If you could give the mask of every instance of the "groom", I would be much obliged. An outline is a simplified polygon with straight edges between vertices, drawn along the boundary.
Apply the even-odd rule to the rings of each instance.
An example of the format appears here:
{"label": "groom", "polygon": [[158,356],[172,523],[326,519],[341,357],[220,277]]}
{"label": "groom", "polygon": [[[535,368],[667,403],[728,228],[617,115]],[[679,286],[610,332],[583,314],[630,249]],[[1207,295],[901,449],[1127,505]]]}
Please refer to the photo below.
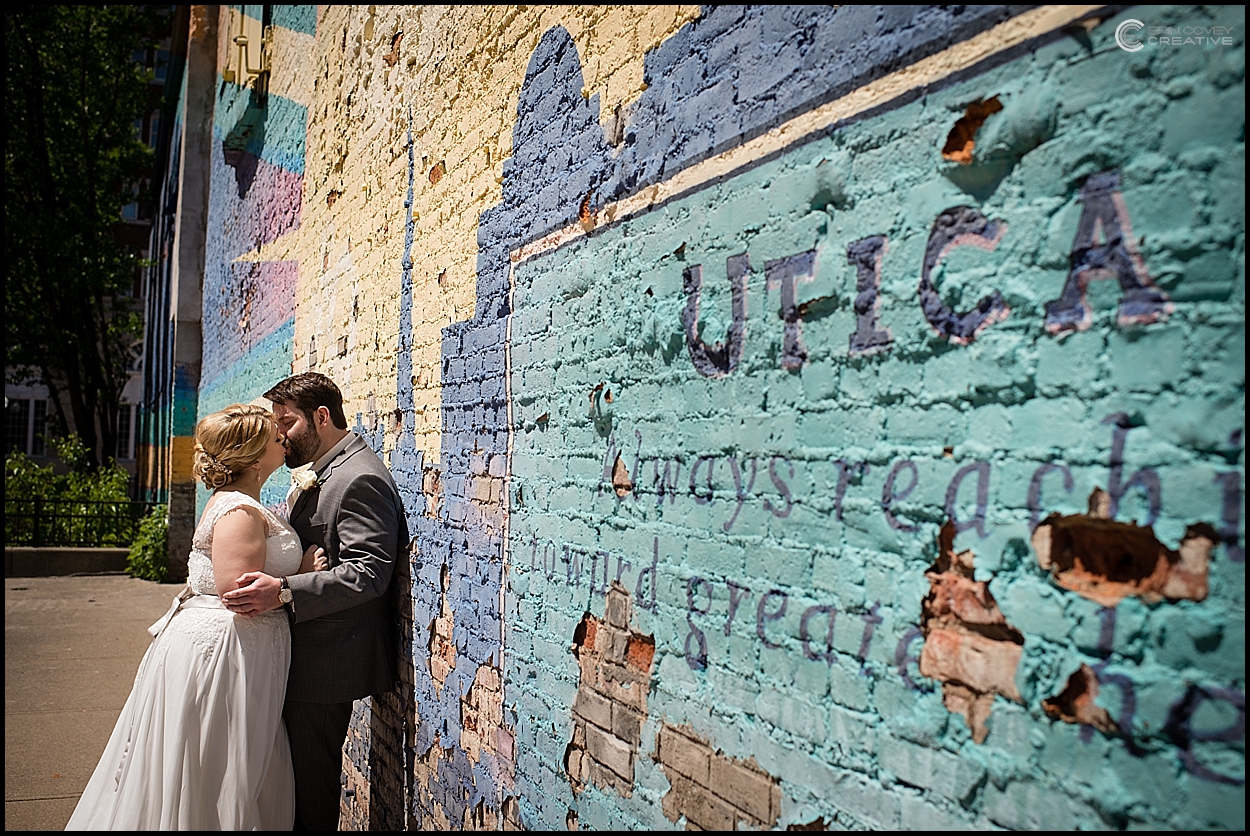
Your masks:
{"label": "groom", "polygon": [[293,469],[310,463],[317,478],[296,473],[296,484],[306,486],[288,497],[290,522],[305,549],[312,543],[323,547],[331,569],[279,578],[256,572],[241,575],[238,588],[221,596],[228,610],[252,616],[284,605],[291,620],[291,664],[283,715],[289,736],[295,774],[296,830],[338,830],[342,750],[355,699],[389,691],[396,682],[397,616],[392,604],[394,568],[410,541],[402,503],[389,471],[359,435],[348,431],[340,391],[330,378],[313,372],[288,377],[265,393],[287,447],[286,464]]}

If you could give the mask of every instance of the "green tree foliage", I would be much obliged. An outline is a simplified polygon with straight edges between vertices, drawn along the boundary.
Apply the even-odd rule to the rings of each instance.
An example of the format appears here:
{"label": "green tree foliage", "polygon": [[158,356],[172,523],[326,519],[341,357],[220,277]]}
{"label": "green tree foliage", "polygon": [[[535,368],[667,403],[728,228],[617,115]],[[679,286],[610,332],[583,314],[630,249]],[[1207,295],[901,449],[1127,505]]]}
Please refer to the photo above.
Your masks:
{"label": "green tree foliage", "polygon": [[[72,435],[62,439],[53,440],[58,455],[69,469],[67,473],[57,475],[52,465],[41,466],[33,462],[22,452],[11,452],[6,459],[4,494],[6,544],[25,544],[33,541],[33,525],[40,524],[43,538],[50,544],[81,541],[84,537],[97,539],[96,546],[129,546],[131,530],[129,515],[132,506],[128,494],[129,473],[111,459],[105,466],[91,466],[88,450],[77,436]],[[32,519],[33,499],[54,502],[63,517]]]}
{"label": "green tree foliage", "polygon": [[131,202],[152,163],[152,152],[139,138],[134,125],[159,105],[150,83],[152,72],[135,58],[155,46],[166,13],[161,6],[18,6],[6,7],[6,174],[5,178],[6,294],[5,325],[6,370],[10,380],[38,379],[48,387],[61,434],[68,434],[70,414],[86,449],[88,469],[102,467],[116,446],[120,400],[142,325],[136,301],[129,297],[141,267],[137,256],[119,243],[117,232],[123,206]]}
{"label": "green tree foliage", "polygon": [[127,572],[136,578],[165,583],[169,574],[168,545],[168,508],[164,505],[158,505],[142,520],[128,557]]}

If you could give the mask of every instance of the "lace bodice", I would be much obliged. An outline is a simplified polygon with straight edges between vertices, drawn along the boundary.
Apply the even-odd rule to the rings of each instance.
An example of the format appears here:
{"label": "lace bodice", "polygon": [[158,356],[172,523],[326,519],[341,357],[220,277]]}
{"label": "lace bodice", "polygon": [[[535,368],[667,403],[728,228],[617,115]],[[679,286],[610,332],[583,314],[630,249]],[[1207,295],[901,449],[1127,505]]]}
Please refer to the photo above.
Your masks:
{"label": "lace bodice", "polygon": [[303,556],[299,538],[282,519],[250,496],[236,491],[221,491],[202,518],[193,536],[188,562],[188,582],[193,592],[215,596],[217,592],[212,569],[212,547],[213,531],[217,521],[228,512],[241,507],[252,507],[260,511],[266,522],[266,556],[264,571],[272,576],[284,576],[297,573]]}

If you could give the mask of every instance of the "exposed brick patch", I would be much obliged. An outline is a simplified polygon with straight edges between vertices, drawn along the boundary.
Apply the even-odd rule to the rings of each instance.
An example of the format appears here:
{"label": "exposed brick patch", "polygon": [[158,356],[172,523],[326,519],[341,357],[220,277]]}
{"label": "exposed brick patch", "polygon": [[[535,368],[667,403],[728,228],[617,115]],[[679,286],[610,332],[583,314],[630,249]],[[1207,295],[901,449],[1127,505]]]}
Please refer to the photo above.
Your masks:
{"label": "exposed brick patch", "polygon": [[631,597],[620,583],[614,581],[608,592],[602,621],[586,612],[575,631],[572,650],[580,666],[580,683],[573,707],[574,735],[565,752],[564,765],[575,793],[580,793],[588,782],[605,789],[614,788],[625,798],[632,794],[635,762],[647,713],[647,697],[650,687],[650,671],[655,649],[654,638],[630,631]]}
{"label": "exposed brick patch", "polygon": [[968,107],[964,116],[959,119],[953,127],[942,150],[942,157],[966,166],[971,163],[975,146],[975,135],[989,116],[1002,110],[1003,106],[996,95],[988,100],[975,102]]}
{"label": "exposed brick patch", "polygon": [[401,31],[395,34],[392,38],[390,51],[382,57],[385,63],[389,66],[393,66],[398,62],[400,46],[405,34]]}
{"label": "exposed brick patch", "polygon": [[618,497],[623,497],[630,493],[633,488],[633,484],[626,466],[618,454],[613,466],[612,473],[612,483],[614,490]]}
{"label": "exposed brick patch", "polygon": [[1137,596],[1150,603],[1166,599],[1205,600],[1208,592],[1208,567],[1213,550],[1221,538],[1211,526],[1201,523],[1189,527],[1177,551],[1169,549],[1158,540],[1151,528],[1107,519],[1108,505],[1105,492],[1097,489],[1091,497],[1089,513],[1066,516],[1052,514],[1039,524],[1033,535],[1032,542],[1040,566],[1049,571],[1057,584],[1107,607],[1115,607],[1124,597]]}
{"label": "exposed brick patch", "polygon": [[1088,665],[1082,664],[1078,670],[1073,673],[1063,691],[1054,697],[1043,701],[1042,706],[1049,717],[1069,723],[1078,723],[1091,726],[1105,732],[1117,732],[1117,725],[1106,710],[1096,705],[1099,685],[1095,671]]}
{"label": "exposed brick patch", "polygon": [[425,511],[426,516],[437,519],[441,509],[442,490],[441,471],[435,467],[427,467],[423,469],[422,481],[423,479],[422,489],[427,499]]}
{"label": "exposed brick patch", "polygon": [[461,746],[470,760],[474,762],[480,762],[483,750],[493,753],[508,764],[514,764],[514,734],[504,725],[502,681],[498,669],[488,664],[479,668],[469,692],[461,700]]}
{"label": "exposed brick patch", "polygon": [[484,801],[480,801],[476,806],[466,811],[464,826],[464,830],[491,831],[520,831],[525,829],[519,820],[519,807],[516,797],[510,796],[504,799],[500,811],[494,811],[487,807]]}
{"label": "exposed brick patch", "polygon": [[444,565],[441,571],[442,593],[440,597],[440,614],[431,623],[430,632],[429,663],[432,677],[437,686],[442,686],[451,670],[455,669],[457,653],[453,639],[454,617],[447,594],[450,580],[448,567]]}
{"label": "exposed brick patch", "polygon": [[779,780],[761,769],[752,757],[744,761],[726,756],[713,748],[690,729],[664,724],[656,738],[655,758],[661,765],[672,787],[662,800],[664,816],[675,822],[685,816],[688,829],[715,830],[736,830],[743,826],[755,828],[773,828],[780,817],[781,798]]}
{"label": "exposed brick patch", "polygon": [[921,626],[925,641],[920,660],[920,673],[943,682],[944,701],[950,711],[964,716],[976,742],[983,743],[988,733],[987,723],[996,694],[1018,702],[1024,702],[1015,684],[1015,674],[1023,653],[1023,635],[1007,622],[988,588],[988,583],[974,580],[972,551],[954,552],[954,523],[946,522],[939,535],[939,558],[926,574],[932,589],[922,603]]}
{"label": "exposed brick patch", "polygon": [[810,822],[799,824],[791,824],[786,827],[787,831],[825,831],[829,829],[828,825],[823,817],[818,817]]}
{"label": "exposed brick patch", "polygon": [[415,760],[414,773],[417,800],[420,804],[422,816],[420,826],[422,830],[437,830],[446,831],[452,829],[452,821],[456,814],[453,803],[455,799],[449,794],[439,791],[439,773],[440,763],[447,761],[449,766],[454,766],[454,752],[442,748],[437,739],[424,755],[418,755]]}
{"label": "exposed brick patch", "polygon": [[366,776],[349,757],[344,757],[342,780],[343,788],[340,800],[340,828],[350,831],[369,831],[369,806],[370,782]]}

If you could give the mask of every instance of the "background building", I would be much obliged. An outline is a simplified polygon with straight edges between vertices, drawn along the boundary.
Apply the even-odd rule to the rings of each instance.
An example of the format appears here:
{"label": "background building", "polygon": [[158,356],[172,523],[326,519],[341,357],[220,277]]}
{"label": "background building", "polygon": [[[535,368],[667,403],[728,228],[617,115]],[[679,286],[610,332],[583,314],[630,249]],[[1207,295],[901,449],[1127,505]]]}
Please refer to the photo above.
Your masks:
{"label": "background building", "polygon": [[[6,455],[12,451],[21,451],[40,464],[61,464],[47,440],[57,433],[47,387],[37,380],[10,383],[6,374],[5,395],[6,419]],[[115,232],[118,242],[145,262],[152,258],[151,240],[155,207],[151,190],[165,172],[169,130],[162,131],[162,111],[157,110],[135,123],[136,136],[155,151],[156,163],[141,181],[134,184],[135,200],[123,207]],[[129,472],[135,474],[140,435],[137,427],[144,390],[143,370],[144,344],[134,346],[129,380],[123,390],[116,448],[108,453]],[[151,86],[156,96],[165,93],[171,69],[173,37],[165,37],[157,47],[134,55],[133,60],[152,71]],[[147,269],[137,270],[131,296],[141,307],[145,305]],[[67,396],[64,412],[71,434],[77,430]],[[175,18],[173,31],[186,32],[186,12]],[[172,76],[181,77],[177,69]]]}

